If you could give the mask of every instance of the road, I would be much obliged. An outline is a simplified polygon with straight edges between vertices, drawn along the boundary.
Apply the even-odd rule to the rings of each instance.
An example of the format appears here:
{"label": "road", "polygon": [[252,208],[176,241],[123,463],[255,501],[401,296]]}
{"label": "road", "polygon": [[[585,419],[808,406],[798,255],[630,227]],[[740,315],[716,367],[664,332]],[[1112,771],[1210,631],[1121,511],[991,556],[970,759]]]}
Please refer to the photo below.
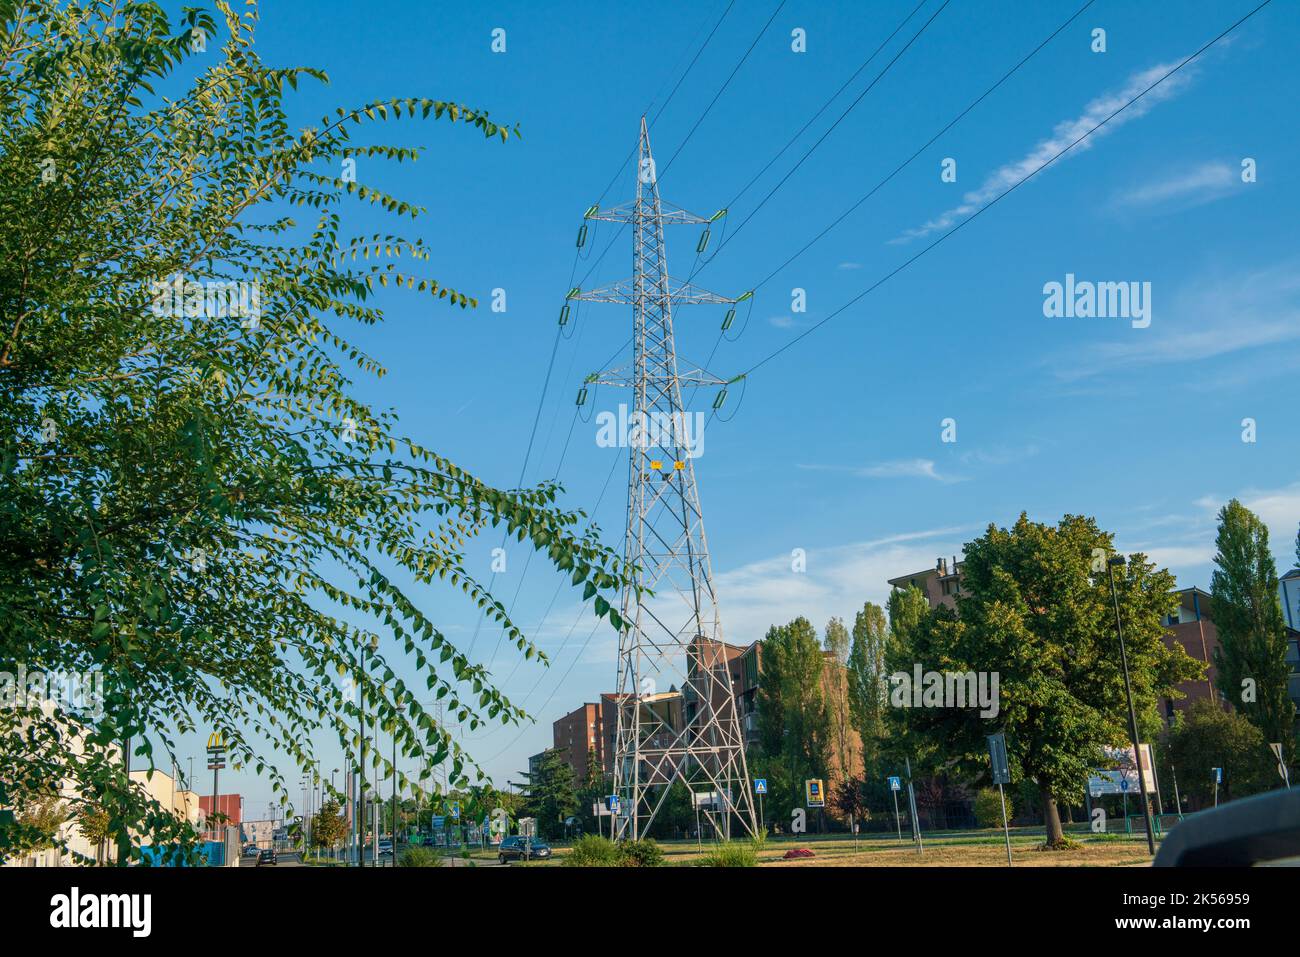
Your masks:
{"label": "road", "polygon": [[[306,866],[302,861],[300,853],[295,851],[278,852],[276,867],[302,867]],[[240,861],[239,867],[255,867],[257,863],[257,855],[242,855]]]}

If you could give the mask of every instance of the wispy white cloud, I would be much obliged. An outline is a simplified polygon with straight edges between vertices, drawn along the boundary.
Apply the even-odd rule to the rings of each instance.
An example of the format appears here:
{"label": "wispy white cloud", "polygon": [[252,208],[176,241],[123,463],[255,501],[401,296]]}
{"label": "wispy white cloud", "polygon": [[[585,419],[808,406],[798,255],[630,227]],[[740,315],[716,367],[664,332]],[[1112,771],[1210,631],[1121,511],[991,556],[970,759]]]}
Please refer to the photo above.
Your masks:
{"label": "wispy white cloud", "polygon": [[842,262],[838,264],[837,269],[847,271],[861,269],[863,264],[856,262]]}
{"label": "wispy white cloud", "polygon": [[1132,209],[1172,205],[1186,206],[1196,205],[1226,196],[1242,184],[1238,172],[1228,164],[1220,161],[1210,161],[1192,168],[1173,171],[1162,171],[1162,175],[1133,188],[1122,191],[1112,197],[1110,205],[1114,208]]}
{"label": "wispy white cloud", "polygon": [[783,624],[803,614],[821,631],[829,617],[839,615],[851,623],[853,616],[867,600],[883,605],[890,590],[887,580],[934,566],[935,556],[960,554],[961,543],[974,527],[948,527],[902,533],[879,539],[806,550],[804,572],[793,571],[791,554],[780,554],[717,575],[717,590],[722,602],[721,613],[726,640],[744,644],[762,637],[771,625]]}
{"label": "wispy white cloud", "polygon": [[[949,228],[978,210],[1043,165],[1152,84],[1174,67],[1177,61],[1155,65],[1132,75],[1120,89],[1103,95],[1088,103],[1081,114],[1056,124],[1051,135],[1041,140],[1025,155],[998,168],[977,188],[964,194],[962,203],[919,226],[908,230],[890,242],[906,242]],[[1143,117],[1159,104],[1176,96],[1191,82],[1191,66],[1173,75],[1115,116],[1063,156],[1062,161],[1094,147],[1098,141],[1126,124]]]}
{"label": "wispy white cloud", "polygon": [[843,472],[857,477],[878,479],[901,478],[920,478],[947,483],[966,480],[962,477],[939,473],[935,461],[924,458],[912,458],[887,461],[865,466],[845,466],[810,464],[798,464],[798,468],[806,470]]}
{"label": "wispy white cloud", "polygon": [[1177,291],[1166,306],[1159,305],[1159,286],[1153,291],[1152,323],[1149,329],[1135,330],[1124,329],[1120,338],[1080,348],[1075,344],[1045,360],[1061,380],[1073,381],[1109,372],[1143,366],[1197,361],[1300,340],[1300,262],[1288,261],[1241,275],[1197,281]]}

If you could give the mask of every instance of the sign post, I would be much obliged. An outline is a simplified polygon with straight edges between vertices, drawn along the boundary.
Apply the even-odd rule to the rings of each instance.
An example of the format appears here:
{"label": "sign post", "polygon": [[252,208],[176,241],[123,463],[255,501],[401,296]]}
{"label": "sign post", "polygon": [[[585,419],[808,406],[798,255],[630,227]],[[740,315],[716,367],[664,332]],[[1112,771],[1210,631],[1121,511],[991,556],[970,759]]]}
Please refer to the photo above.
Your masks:
{"label": "sign post", "polygon": [[1012,855],[1009,834],[1009,825],[1005,800],[1004,785],[1010,783],[1009,767],[1004,733],[1000,732],[987,737],[991,760],[991,770],[994,783],[998,785],[1001,803],[1008,864],[1012,866]]}
{"label": "sign post", "polygon": [[825,833],[824,812],[824,782],[820,779],[809,779],[805,781],[806,805],[810,809],[814,807],[819,808],[819,833]]}
{"label": "sign post", "polygon": [[1218,802],[1218,795],[1219,785],[1222,779],[1222,767],[1213,767],[1212,771],[1214,775],[1214,807],[1217,808]]}
{"label": "sign post", "polygon": [[889,776],[888,780],[893,799],[895,810],[896,823],[898,838],[901,844],[901,820],[898,803],[898,793],[901,788],[900,778],[897,776]]}
{"label": "sign post", "polygon": [[1270,747],[1274,754],[1278,763],[1278,771],[1284,782],[1287,789],[1290,790],[1289,773],[1285,762],[1281,742],[1270,743]]}
{"label": "sign post", "polygon": [[910,758],[905,758],[906,769],[908,781],[908,795],[914,838],[917,843],[919,854],[923,854],[923,843],[915,799],[914,790],[910,768]]}
{"label": "sign post", "polygon": [[209,816],[209,825],[213,833],[213,840],[217,839],[217,830],[213,822],[218,816],[218,791],[219,771],[225,767],[225,753],[227,749],[222,732],[215,731],[210,734],[207,742],[208,762],[208,768],[214,772],[212,807]]}

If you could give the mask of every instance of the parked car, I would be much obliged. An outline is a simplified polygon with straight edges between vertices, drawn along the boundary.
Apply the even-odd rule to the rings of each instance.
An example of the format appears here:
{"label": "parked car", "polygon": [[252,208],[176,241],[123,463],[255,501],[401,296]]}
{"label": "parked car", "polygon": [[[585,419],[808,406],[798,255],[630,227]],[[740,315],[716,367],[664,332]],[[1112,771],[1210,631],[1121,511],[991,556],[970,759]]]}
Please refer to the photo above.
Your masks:
{"label": "parked car", "polygon": [[380,839],[378,846],[378,852],[380,856],[391,856],[393,853],[393,841],[388,839]]}
{"label": "parked car", "polygon": [[268,865],[275,865],[279,862],[277,852],[273,849],[263,849],[258,853],[257,866]]}
{"label": "parked car", "polygon": [[512,860],[539,859],[549,859],[552,855],[552,850],[547,843],[539,839],[514,835],[504,837],[498,848],[498,859],[501,864],[505,864]]}

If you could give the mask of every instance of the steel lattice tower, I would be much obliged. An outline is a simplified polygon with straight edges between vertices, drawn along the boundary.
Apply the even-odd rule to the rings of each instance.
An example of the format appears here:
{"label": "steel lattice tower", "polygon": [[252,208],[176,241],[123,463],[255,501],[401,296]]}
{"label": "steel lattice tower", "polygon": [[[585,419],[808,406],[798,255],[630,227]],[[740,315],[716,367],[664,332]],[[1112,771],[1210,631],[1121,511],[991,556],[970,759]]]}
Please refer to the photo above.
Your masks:
{"label": "steel lattice tower", "polygon": [[675,781],[684,781],[700,808],[728,838],[733,814],[751,835],[757,832],[741,727],[715,595],[692,454],[698,427],[688,430],[682,388],[726,384],[698,368],[679,375],[672,318],[674,304],[737,302],[669,278],[663,229],[665,224],[706,224],[711,221],[661,201],[646,122],[642,116],[635,201],[605,210],[593,206],[585,218],[632,224],[634,277],[599,289],[571,291],[569,298],[633,306],[633,366],[597,373],[588,382],[631,387],[634,399],[631,417],[625,557],[637,570],[635,584],[624,589],[617,675],[617,726],[614,757],[614,792],[621,800],[615,836],[636,839],[645,835]]}

